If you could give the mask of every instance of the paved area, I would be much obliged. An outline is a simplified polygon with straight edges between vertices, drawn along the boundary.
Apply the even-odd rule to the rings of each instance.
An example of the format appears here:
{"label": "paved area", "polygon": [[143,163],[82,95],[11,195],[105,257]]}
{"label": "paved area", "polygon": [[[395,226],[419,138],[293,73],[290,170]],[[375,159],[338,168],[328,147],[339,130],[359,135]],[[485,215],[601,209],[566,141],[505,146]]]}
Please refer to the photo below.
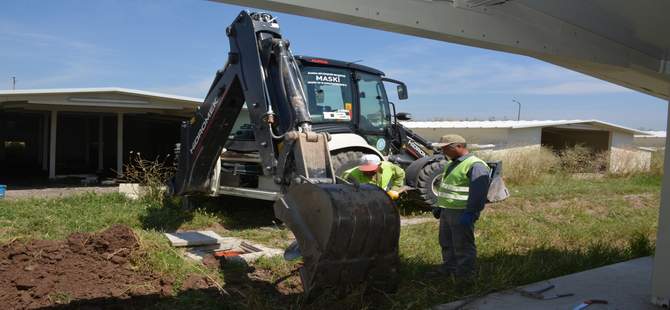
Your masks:
{"label": "paved area", "polygon": [[118,186],[86,186],[84,187],[52,187],[38,188],[16,189],[8,189],[6,192],[6,197],[3,199],[13,200],[31,198],[55,198],[62,197],[89,192],[102,193],[110,193],[118,191]]}
{"label": "paved area", "polygon": [[440,310],[471,309],[485,310],[490,309],[571,309],[589,299],[603,299],[608,301],[608,305],[590,305],[587,310],[610,309],[664,309],[651,304],[651,283],[652,257],[646,257],[556,278],[525,286],[518,289],[532,290],[552,284],[556,287],[544,295],[574,293],[574,296],[567,297],[551,300],[538,300],[522,296],[515,290],[494,293],[474,300],[462,300],[434,307]]}
{"label": "paved area", "polygon": [[425,223],[433,221],[437,222],[437,220],[432,217],[416,217],[414,218],[401,218],[401,224],[399,225],[403,226],[419,224]]}

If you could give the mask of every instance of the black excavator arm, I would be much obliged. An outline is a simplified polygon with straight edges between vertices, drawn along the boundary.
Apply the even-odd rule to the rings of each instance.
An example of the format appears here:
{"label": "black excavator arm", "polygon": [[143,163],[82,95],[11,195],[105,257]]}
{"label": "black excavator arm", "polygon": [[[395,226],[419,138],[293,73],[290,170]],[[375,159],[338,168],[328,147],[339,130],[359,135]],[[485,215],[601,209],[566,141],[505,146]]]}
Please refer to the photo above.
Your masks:
{"label": "black excavator arm", "polygon": [[329,134],[312,132],[310,118],[299,68],[289,49],[289,43],[281,36],[277,20],[268,13],[250,13],[243,11],[226,30],[231,45],[227,63],[223,69],[218,71],[204,102],[190,121],[182,124],[177,172],[172,184],[172,191],[178,195],[190,195],[209,192],[212,186],[214,170],[244,103],[248,107],[263,175],[272,177],[282,190],[281,198],[274,205],[275,215],[293,231],[304,263],[300,273],[306,294],[317,288],[344,288],[364,281],[384,289],[394,289],[398,265],[399,213],[384,191],[375,186],[365,185],[336,184],[327,142]]}
{"label": "black excavator arm", "polygon": [[286,131],[293,127],[300,128],[309,127],[310,119],[306,106],[299,73],[288,48],[288,41],[282,39],[277,21],[270,14],[242,12],[226,30],[230,43],[230,49],[225,67],[218,71],[203,103],[198,109],[191,121],[182,124],[180,147],[179,166],[175,180],[175,193],[180,194],[188,194],[208,191],[213,170],[243,105],[247,103],[255,137],[255,143],[258,148],[264,175],[274,175],[278,164],[274,130]]}

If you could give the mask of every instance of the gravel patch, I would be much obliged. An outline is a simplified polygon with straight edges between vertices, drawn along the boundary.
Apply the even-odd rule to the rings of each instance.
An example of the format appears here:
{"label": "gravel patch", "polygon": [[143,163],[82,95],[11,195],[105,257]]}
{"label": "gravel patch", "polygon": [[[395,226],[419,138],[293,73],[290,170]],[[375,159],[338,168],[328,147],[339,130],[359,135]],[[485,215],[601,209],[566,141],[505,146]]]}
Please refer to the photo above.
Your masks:
{"label": "gravel patch", "polygon": [[5,199],[12,200],[31,198],[53,198],[64,197],[88,192],[101,193],[107,193],[118,192],[118,186],[88,186],[84,187],[52,187],[44,188],[22,189],[7,189]]}

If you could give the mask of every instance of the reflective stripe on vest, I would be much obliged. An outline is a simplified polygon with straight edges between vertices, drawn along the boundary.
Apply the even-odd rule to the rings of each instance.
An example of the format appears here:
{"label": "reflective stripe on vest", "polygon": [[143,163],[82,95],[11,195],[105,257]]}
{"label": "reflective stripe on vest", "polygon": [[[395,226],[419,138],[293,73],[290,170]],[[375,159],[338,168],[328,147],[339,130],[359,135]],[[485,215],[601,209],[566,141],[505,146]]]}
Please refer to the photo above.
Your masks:
{"label": "reflective stripe on vest", "polygon": [[473,164],[478,163],[486,164],[484,161],[472,155],[467,158],[462,162],[452,169],[448,175],[445,174],[450,165],[446,166],[438,192],[437,198],[439,207],[453,209],[465,209],[467,205],[467,201],[469,196],[469,189],[470,181],[467,175]]}
{"label": "reflective stripe on vest", "polygon": [[462,200],[467,201],[469,196],[468,194],[462,195],[461,194],[447,193],[440,192],[438,195],[439,197],[452,199],[455,200]]}

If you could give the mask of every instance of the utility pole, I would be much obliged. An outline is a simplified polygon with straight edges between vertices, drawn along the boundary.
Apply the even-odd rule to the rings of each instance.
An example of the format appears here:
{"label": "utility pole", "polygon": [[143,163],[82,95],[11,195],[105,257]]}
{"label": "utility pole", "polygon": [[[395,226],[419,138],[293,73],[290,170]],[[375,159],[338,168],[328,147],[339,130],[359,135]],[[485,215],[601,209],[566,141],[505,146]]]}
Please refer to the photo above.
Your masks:
{"label": "utility pole", "polygon": [[12,76],[12,90],[15,90],[16,82],[16,77],[14,76]]}
{"label": "utility pole", "polygon": [[512,101],[518,104],[518,109],[517,118],[518,122],[520,120],[521,104],[518,100],[514,99],[512,99]]}

